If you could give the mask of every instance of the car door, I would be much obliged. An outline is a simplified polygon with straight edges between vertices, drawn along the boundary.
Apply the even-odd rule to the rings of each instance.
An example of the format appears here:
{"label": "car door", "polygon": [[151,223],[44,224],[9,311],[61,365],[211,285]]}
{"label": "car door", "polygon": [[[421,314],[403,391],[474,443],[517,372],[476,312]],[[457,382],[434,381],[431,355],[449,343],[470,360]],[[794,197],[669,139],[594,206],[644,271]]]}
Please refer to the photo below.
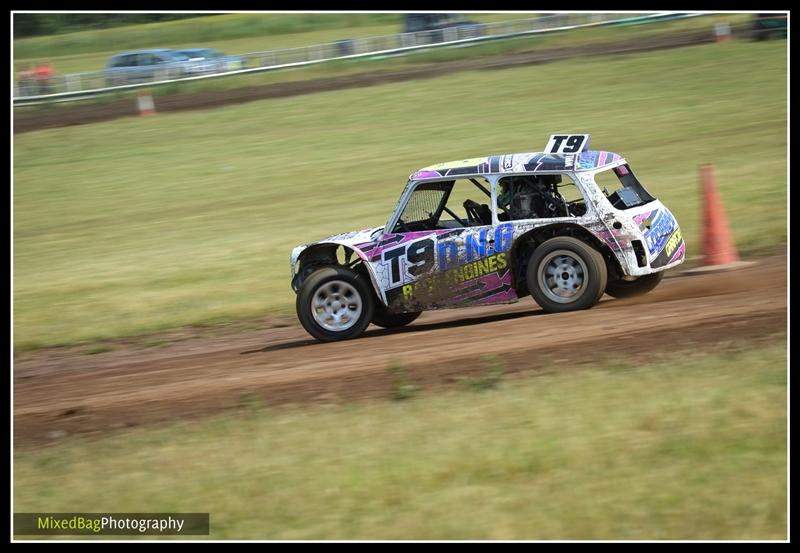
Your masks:
{"label": "car door", "polygon": [[136,55],[126,54],[114,58],[107,72],[107,77],[110,85],[117,85],[126,84],[134,80],[134,75],[136,59]]}
{"label": "car door", "polygon": [[165,54],[154,54],[153,77],[154,80],[163,80],[182,77],[181,76],[180,68],[175,59]]}
{"label": "car door", "polygon": [[495,225],[471,226],[460,231],[438,236],[436,256],[436,279],[439,290],[438,299],[441,307],[454,307],[474,305],[486,305],[514,301],[517,297],[512,287],[512,275],[508,256],[513,240],[513,229],[511,223],[502,223]]}
{"label": "car door", "polygon": [[[387,303],[392,309],[409,311],[508,302],[517,299],[511,285],[510,263],[507,256],[513,237],[513,230],[509,222],[493,226],[487,187],[475,185],[475,179],[464,179],[457,181],[423,183],[410,195],[393,228],[381,238],[377,254],[372,254],[370,261],[385,290]],[[469,201],[482,206],[469,213],[466,206]]]}
{"label": "car door", "polygon": [[156,65],[156,56],[151,53],[139,53],[137,59],[137,79],[141,82],[145,82],[154,80],[154,77]]}

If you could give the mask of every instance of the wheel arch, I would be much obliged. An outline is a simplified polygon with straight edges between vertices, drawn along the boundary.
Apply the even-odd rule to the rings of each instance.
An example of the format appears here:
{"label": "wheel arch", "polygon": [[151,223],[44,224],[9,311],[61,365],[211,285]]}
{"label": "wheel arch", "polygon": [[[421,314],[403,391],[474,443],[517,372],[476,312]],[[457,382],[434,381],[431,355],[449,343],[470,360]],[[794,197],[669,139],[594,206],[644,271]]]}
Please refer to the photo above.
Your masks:
{"label": "wheel arch", "polygon": [[601,240],[585,227],[572,223],[554,223],[533,229],[516,238],[509,253],[509,257],[512,273],[512,285],[520,298],[529,293],[526,278],[527,262],[534,250],[545,241],[556,236],[569,236],[581,240],[600,252],[606,264],[607,271],[611,274],[623,274],[618,260],[608,245]]}
{"label": "wheel arch", "polygon": [[[310,245],[299,254],[296,261],[297,267],[292,283],[292,287],[296,293],[305,279],[316,269],[327,266],[343,266],[366,275],[376,296],[381,303],[385,305],[386,303],[378,285],[376,276],[365,253],[352,245],[340,242],[322,242]],[[348,252],[350,253],[350,258],[347,262]],[[354,254],[356,259],[352,258]]]}

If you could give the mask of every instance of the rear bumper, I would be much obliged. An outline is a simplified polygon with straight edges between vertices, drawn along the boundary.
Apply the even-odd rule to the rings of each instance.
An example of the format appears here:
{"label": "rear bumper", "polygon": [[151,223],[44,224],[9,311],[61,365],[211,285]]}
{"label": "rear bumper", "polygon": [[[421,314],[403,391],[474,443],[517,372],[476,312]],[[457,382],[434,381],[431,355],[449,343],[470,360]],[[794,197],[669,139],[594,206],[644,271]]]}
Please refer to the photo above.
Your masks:
{"label": "rear bumper", "polygon": [[686,248],[681,229],[671,212],[657,200],[631,214],[624,226],[624,235],[617,235],[617,247],[614,251],[624,274],[630,276],[641,276],[666,270],[680,264],[685,260]]}

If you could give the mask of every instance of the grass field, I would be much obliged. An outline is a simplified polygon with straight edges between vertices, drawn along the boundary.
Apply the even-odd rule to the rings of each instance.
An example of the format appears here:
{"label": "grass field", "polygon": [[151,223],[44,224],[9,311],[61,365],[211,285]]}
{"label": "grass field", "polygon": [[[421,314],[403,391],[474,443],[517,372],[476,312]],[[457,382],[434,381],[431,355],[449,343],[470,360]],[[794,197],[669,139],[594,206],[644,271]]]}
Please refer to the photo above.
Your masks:
{"label": "grass field", "polygon": [[[156,96],[199,91],[232,89],[240,87],[352,74],[369,71],[404,68],[437,62],[506,54],[537,49],[567,47],[650,38],[680,32],[709,30],[714,22],[724,20],[735,26],[744,24],[750,16],[742,14],[730,14],[722,16],[714,15],[631,26],[615,26],[573,30],[537,36],[490,42],[466,47],[436,49],[416,52],[406,56],[375,59],[365,58],[330,62],[299,68],[168,84],[155,87],[153,92]],[[232,39],[220,39],[207,44],[228,53],[243,53],[324,43],[340,40],[346,31],[348,38],[358,38],[396,33],[398,24],[386,25],[362,25],[346,29],[328,28],[312,31],[271,35],[265,34]],[[120,51],[120,47],[105,40],[88,41],[94,33],[114,30],[73,33],[80,38],[80,43],[95,44],[91,53],[62,54],[52,59],[61,73],[100,71],[111,55]],[[186,43],[186,22],[178,21],[152,25],[179,26],[181,31],[167,36],[169,45],[175,47],[196,46],[198,38]],[[532,17],[537,14],[470,14],[473,19],[485,22]],[[46,43],[56,52],[73,51],[69,45],[61,45],[58,41],[72,35],[60,35],[51,39],[37,38],[43,48]],[[81,102],[99,103],[122,98],[133,98],[133,92],[120,92]],[[15,51],[15,66],[17,70],[25,69],[36,60],[20,56]],[[34,106],[20,109],[51,109],[52,106]],[[140,34],[142,26],[134,26],[130,30]],[[239,19],[232,19],[230,25],[235,24]]]}
{"label": "grass field", "polygon": [[621,362],[569,373],[501,381],[497,388],[480,392],[460,389],[434,394],[423,391],[403,402],[378,401],[305,409],[261,407],[204,421],[126,431],[96,440],[69,439],[62,445],[15,452],[15,512],[210,512],[212,538],[273,539],[787,539],[786,348],[785,339],[747,352],[733,350],[685,356],[644,365]]}
{"label": "grass field", "polygon": [[410,172],[435,162],[497,153],[537,151],[551,133],[561,130],[591,133],[593,147],[623,153],[651,193],[664,200],[682,225],[690,257],[699,254],[698,163],[712,162],[739,248],[746,255],[773,253],[786,243],[787,150],[786,41],[762,43],[730,42],[646,54],[585,59],[505,70],[458,73],[439,78],[250,103],[237,106],[28,133],[14,137],[14,342],[20,348],[134,334],[170,327],[290,312],[295,298],[289,286],[288,256],[292,247],[336,232],[384,224]]}
{"label": "grass field", "polygon": [[200,41],[219,41],[243,39],[258,37],[278,37],[286,35],[301,35],[319,31],[351,29],[366,26],[396,26],[402,24],[402,14],[367,14],[275,13],[239,13],[235,14],[223,14],[172,21],[130,25],[103,29],[94,29],[61,34],[19,39],[14,40],[15,58],[22,59],[56,56],[69,56],[126,49],[154,47],[154,44],[176,45]]}
{"label": "grass field", "polygon": [[[175,83],[154,87],[152,91],[155,96],[201,91],[219,90],[328,77],[351,75],[373,71],[399,70],[424,66],[434,63],[506,55],[521,52],[549,49],[570,48],[600,44],[617,43],[622,41],[647,40],[662,36],[709,29],[713,23],[713,18],[701,17],[632,26],[610,26],[559,32],[530,37],[521,37],[461,47],[422,50],[405,56],[366,58],[339,60],[287,70],[264,72],[213,79]],[[132,92],[114,94],[115,98],[132,97]],[[744,16],[730,16],[731,23],[741,22]]]}
{"label": "grass field", "polygon": [[[124,50],[157,47],[184,48],[200,46],[213,47],[230,54],[238,54],[327,43],[342,40],[395,34],[403,31],[403,14],[231,14],[191,19],[88,31],[43,37],[14,40],[14,69],[18,71],[42,59],[50,61],[58,73],[90,72],[102,70],[110,56]],[[520,19],[538,16],[534,14],[470,14],[469,19],[483,23],[488,23],[510,19]]]}

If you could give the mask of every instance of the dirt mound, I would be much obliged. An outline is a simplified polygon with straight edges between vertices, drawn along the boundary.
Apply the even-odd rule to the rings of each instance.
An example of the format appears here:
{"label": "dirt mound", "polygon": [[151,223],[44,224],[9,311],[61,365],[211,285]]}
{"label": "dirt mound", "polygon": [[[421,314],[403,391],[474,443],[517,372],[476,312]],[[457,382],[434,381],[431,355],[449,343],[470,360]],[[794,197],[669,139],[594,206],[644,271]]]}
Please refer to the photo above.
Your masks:
{"label": "dirt mound", "polygon": [[326,344],[314,342],[296,322],[260,321],[265,330],[203,331],[196,336],[153,349],[134,341],[117,343],[112,351],[88,356],[86,345],[35,351],[18,355],[14,366],[14,431],[16,444],[37,444],[64,433],[88,433],[176,418],[196,416],[241,407],[257,397],[267,405],[390,397],[394,378],[387,369],[394,364],[406,368],[406,378],[428,390],[452,385],[463,378],[487,373],[486,353],[498,352],[510,373],[532,374],[565,370],[610,359],[647,363],[661,356],[773,339],[787,332],[786,256],[765,260],[752,267],[736,271],[665,279],[655,291],[643,297],[623,301],[607,298],[591,310],[561,314],[544,314],[529,298],[513,305],[425,313],[411,326],[395,331],[372,328],[357,340]]}

